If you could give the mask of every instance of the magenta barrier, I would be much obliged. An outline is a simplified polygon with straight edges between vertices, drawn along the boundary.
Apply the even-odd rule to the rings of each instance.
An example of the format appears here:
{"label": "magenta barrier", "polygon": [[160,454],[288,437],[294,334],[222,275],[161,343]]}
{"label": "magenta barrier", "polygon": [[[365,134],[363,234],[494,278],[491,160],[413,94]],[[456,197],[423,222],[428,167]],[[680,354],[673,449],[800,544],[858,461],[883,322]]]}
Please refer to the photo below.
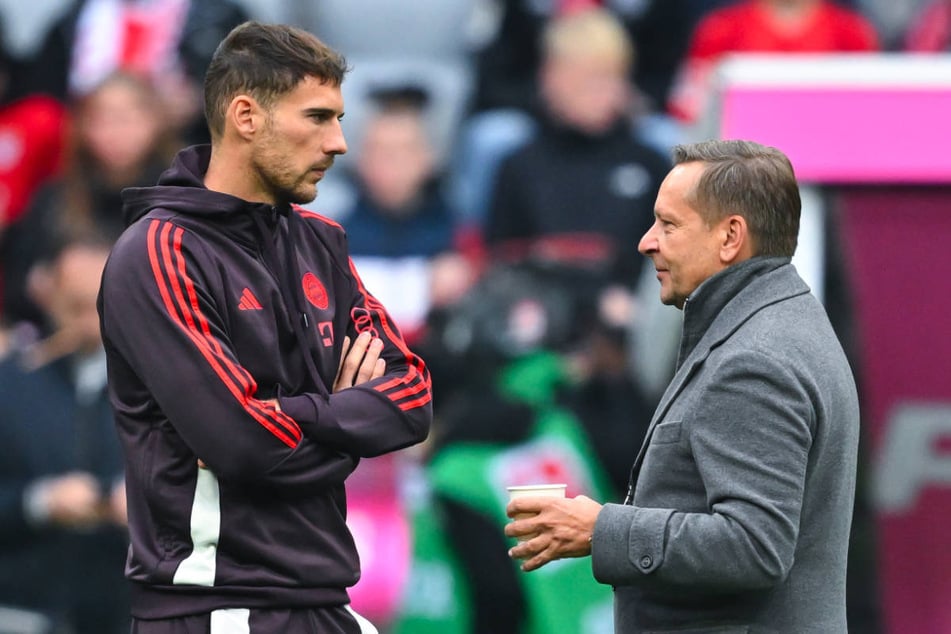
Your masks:
{"label": "magenta barrier", "polygon": [[839,192],[846,256],[855,299],[862,381],[863,427],[868,436],[873,460],[873,489],[877,512],[878,556],[883,618],[888,633],[945,634],[951,631],[951,397],[951,203],[951,187],[866,187]]}
{"label": "magenta barrier", "polygon": [[801,181],[817,183],[864,182],[896,182],[919,183],[951,182],[951,155],[945,143],[951,138],[951,88],[892,90],[879,88],[837,89],[753,88],[739,87],[726,92],[723,103],[722,134],[724,138],[747,138],[780,148],[789,156]]}

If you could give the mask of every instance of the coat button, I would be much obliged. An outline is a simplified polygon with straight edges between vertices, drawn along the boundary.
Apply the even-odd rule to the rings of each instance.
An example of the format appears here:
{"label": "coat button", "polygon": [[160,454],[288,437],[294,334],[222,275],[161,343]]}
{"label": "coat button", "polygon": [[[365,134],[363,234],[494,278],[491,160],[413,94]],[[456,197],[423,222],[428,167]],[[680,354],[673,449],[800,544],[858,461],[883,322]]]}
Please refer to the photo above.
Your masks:
{"label": "coat button", "polygon": [[652,557],[648,555],[645,555],[640,558],[639,563],[642,569],[646,569],[650,568],[653,562]]}

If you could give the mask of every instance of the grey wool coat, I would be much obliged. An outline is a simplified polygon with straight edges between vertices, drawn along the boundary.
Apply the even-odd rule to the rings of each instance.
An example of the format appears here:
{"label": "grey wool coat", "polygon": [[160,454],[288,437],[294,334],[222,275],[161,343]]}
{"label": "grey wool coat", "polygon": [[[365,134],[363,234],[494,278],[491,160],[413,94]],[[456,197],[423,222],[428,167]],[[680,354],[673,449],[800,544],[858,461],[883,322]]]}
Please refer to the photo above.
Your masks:
{"label": "grey wool coat", "polygon": [[859,414],[854,377],[824,310],[787,258],[753,258],[710,277],[691,295],[684,308],[684,331],[677,371],[660,402],[632,472],[632,487],[625,504],[608,504],[600,511],[592,541],[593,574],[598,581],[615,586],[615,632],[757,632],[834,634],[846,632],[845,591],[846,561],[855,487]]}

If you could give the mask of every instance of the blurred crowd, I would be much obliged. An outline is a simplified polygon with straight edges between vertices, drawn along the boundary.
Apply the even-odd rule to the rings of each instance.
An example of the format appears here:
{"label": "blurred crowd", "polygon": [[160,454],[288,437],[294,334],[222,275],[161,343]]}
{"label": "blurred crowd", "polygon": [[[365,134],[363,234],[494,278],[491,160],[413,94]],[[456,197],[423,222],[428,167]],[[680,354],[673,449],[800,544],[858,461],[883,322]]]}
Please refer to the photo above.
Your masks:
{"label": "blurred crowd", "polygon": [[[386,630],[394,632],[554,632],[538,614],[569,609],[519,577],[506,552],[504,501],[493,493],[521,479],[568,481],[570,492],[616,501],[626,491],[628,471],[674,362],[679,313],[662,308],[634,245],[653,220],[653,200],[669,165],[669,148],[684,139],[707,104],[709,76],[723,56],[736,52],[951,52],[951,2],[944,0],[426,0],[404,3],[382,0],[3,0],[0,14],[0,631],[96,633],[127,631],[122,570],[125,549],[122,469],[105,392],[105,371],[95,312],[98,279],[109,247],[123,229],[120,191],[126,187],[153,184],[180,146],[208,141],[200,104],[202,76],[216,45],[232,27],[248,19],[292,23],[308,29],[345,54],[353,69],[343,86],[349,147],[308,207],[345,225],[357,270],[431,368],[437,409],[433,434],[424,447],[360,467],[354,488],[385,472],[400,486],[376,488],[396,497],[407,537],[402,552],[391,558],[366,557],[364,576],[390,575],[400,592],[353,596]],[[563,575],[578,598],[564,632],[603,631],[605,595],[584,570]],[[862,631],[875,631],[875,615],[855,614]],[[363,531],[367,551],[374,549],[374,531]]]}

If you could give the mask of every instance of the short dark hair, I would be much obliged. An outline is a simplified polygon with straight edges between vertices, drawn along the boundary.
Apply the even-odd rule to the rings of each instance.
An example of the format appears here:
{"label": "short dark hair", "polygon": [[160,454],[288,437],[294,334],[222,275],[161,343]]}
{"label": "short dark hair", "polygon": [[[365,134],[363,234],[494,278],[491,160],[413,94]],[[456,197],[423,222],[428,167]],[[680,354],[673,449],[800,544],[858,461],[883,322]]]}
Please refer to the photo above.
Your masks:
{"label": "short dark hair", "polygon": [[349,69],[345,58],[309,32],[292,26],[249,21],[235,27],[218,46],[209,65],[204,81],[204,104],[206,120],[213,139],[224,131],[224,119],[231,100],[238,94],[246,93],[252,96],[265,108],[270,108],[278,98],[290,92],[305,78],[314,77],[325,83],[339,87]]}
{"label": "short dark hair", "polygon": [[694,190],[689,196],[689,202],[709,225],[731,214],[739,214],[747,220],[755,255],[792,257],[796,249],[800,222],[801,204],[799,188],[791,162],[785,154],[776,148],[741,140],[710,140],[692,144],[678,145],[673,148],[674,164],[701,162],[706,166]]}

